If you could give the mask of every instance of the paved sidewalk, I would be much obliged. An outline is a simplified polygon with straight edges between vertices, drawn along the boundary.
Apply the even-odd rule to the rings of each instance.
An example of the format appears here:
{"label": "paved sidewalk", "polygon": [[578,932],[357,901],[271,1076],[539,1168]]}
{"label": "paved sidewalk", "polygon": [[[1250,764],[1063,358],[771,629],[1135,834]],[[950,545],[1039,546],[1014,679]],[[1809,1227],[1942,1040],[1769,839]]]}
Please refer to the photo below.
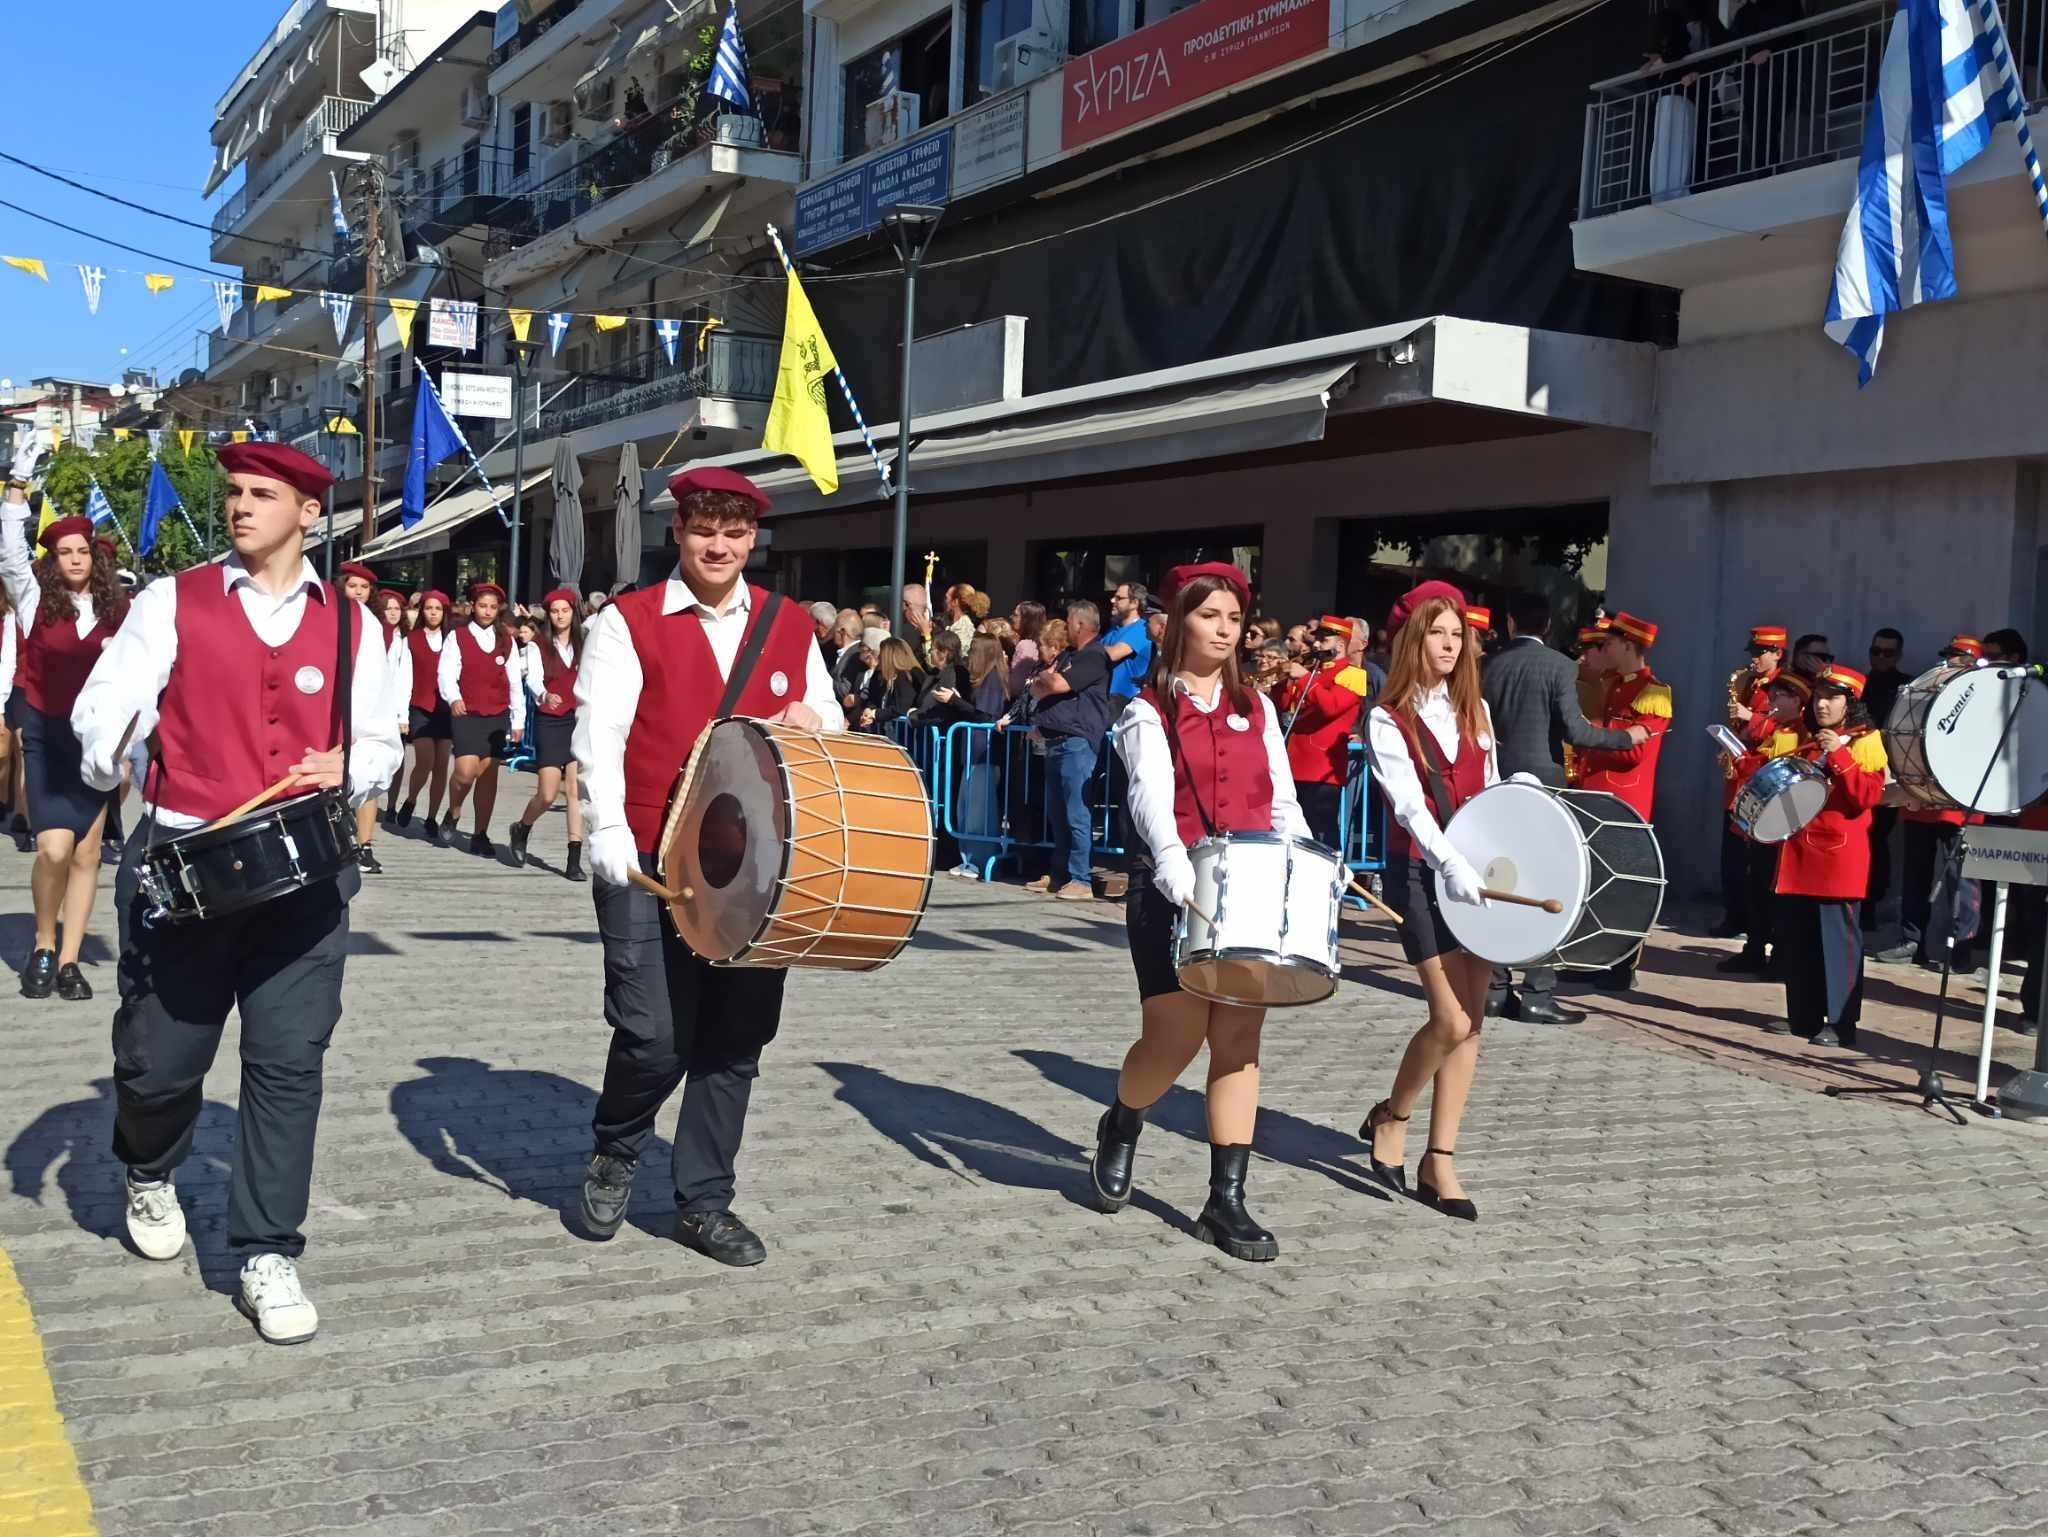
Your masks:
{"label": "paved sidewalk", "polygon": [[[724,1272],[669,1242],[665,1142],[644,1165],[630,1225],[604,1247],[565,1232],[604,1046],[588,888],[386,835],[388,869],[359,902],[345,1014],[332,1049],[306,1279],[324,1317],[319,1340],[295,1351],[262,1346],[228,1303],[222,1211],[236,1081],[225,1051],[183,1188],[198,1256],[152,1267],[119,1244],[119,1171],[107,1155],[109,963],[92,1006],[0,999],[0,1133],[7,1151],[0,1234],[42,1327],[49,1370],[103,1533],[275,1537],[328,1532],[410,1534],[1219,1533],[1919,1534],[2048,1531],[2048,1142],[2020,1127],[1941,1124],[1579,1031],[1492,1024],[1460,1159],[1483,1219],[1471,1228],[1371,1194],[1353,1131],[1419,1016],[1400,973],[1271,1021],[1252,1208],[1281,1238],[1278,1264],[1238,1265],[1190,1238],[1207,1176],[1197,1094],[1175,1090],[1142,1141],[1139,1202],[1112,1220],[1085,1206],[1083,1154],[1137,1013],[1119,913],[942,879],[916,949],[878,977],[799,976],[757,1094],[738,1203],[773,1249],[759,1270]],[[26,859],[0,853],[0,953],[16,964],[26,941]],[[559,820],[534,840],[558,864]]]}

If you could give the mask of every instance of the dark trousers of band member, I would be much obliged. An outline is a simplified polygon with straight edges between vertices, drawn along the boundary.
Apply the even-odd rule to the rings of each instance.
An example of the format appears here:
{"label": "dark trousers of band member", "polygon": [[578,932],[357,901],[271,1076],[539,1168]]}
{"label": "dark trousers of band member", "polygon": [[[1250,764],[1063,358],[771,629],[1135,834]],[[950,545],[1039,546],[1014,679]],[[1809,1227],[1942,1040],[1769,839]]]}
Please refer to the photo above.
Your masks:
{"label": "dark trousers of band member", "polygon": [[1831,1024],[1839,1032],[1853,1032],[1860,1019],[1864,979],[1863,935],[1860,926],[1861,903],[1782,895],[1776,897],[1775,922],[1779,973],[1785,984],[1787,1021],[1795,1034],[1810,1035]]}
{"label": "dark trousers of band member", "polygon": [[1757,843],[1744,839],[1746,935],[1743,953],[1758,963],[1766,960],[1775,938],[1778,897],[1775,892],[1782,845]]}
{"label": "dark trousers of band member", "polygon": [[[597,1151],[638,1160],[665,1100],[681,1085],[683,1096],[674,1143],[673,1166],[679,1212],[688,1215],[728,1209],[735,1191],[735,1166],[761,1053],[778,1031],[785,971],[714,967],[694,954],[676,934],[662,902],[640,889],[599,882],[594,896],[605,965],[604,1014],[613,1034],[593,1126]],[[643,869],[656,874],[652,857],[643,856]]]}
{"label": "dark trousers of band member", "polygon": [[1752,843],[1735,831],[1728,819],[1723,818],[1719,865],[1724,925],[1747,933],[1751,919],[1749,903],[1748,858]]}
{"label": "dark trousers of band member", "polygon": [[349,933],[348,898],[361,884],[354,869],[238,914],[186,923],[149,925],[137,870],[150,833],[147,821],[129,838],[114,887],[120,936],[119,1005],[112,1028],[117,1113],[112,1152],[140,1179],[158,1179],[186,1161],[203,1104],[205,1075],[213,1063],[230,1009],[240,1009],[241,1092],[227,1213],[230,1250],[238,1261],[269,1251],[295,1258],[302,1253],[326,1050],[341,1013],[341,987]]}
{"label": "dark trousers of band member", "polygon": [[1342,853],[1344,847],[1341,815],[1343,786],[1295,781],[1296,796],[1312,838],[1332,849]]}

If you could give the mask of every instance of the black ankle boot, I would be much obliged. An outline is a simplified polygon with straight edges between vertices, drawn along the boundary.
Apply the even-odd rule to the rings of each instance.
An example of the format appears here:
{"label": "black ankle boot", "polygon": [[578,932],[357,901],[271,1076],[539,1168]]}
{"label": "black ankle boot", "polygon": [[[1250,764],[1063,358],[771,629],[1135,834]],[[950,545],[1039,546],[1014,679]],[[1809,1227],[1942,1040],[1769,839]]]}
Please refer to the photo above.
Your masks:
{"label": "black ankle boot", "polygon": [[1241,1260],[1263,1262],[1277,1259],[1277,1239],[1254,1221],[1244,1207],[1244,1185],[1251,1148],[1248,1144],[1232,1145],[1212,1144],[1210,1194],[1195,1227],[1196,1237]]}
{"label": "black ankle boot", "polygon": [[1144,1111],[1130,1108],[1118,1099],[1105,1112],[1098,1125],[1098,1144],[1090,1169],[1099,1207],[1107,1213],[1114,1213],[1128,1203],[1132,1188],[1136,1144],[1144,1123]]}
{"label": "black ankle boot", "polygon": [[582,865],[582,853],[583,845],[581,841],[572,841],[567,844],[567,860],[564,874],[570,881],[583,882],[588,879]]}

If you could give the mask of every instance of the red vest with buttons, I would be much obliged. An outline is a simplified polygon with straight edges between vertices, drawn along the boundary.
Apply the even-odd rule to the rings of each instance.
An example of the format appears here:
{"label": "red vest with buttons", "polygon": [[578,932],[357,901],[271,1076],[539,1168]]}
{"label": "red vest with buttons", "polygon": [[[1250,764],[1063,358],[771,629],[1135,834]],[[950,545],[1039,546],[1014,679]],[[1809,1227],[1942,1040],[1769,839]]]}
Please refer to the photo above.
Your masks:
{"label": "red vest with buttons", "polygon": [[[697,740],[709,724],[727,686],[694,607],[664,615],[665,582],[620,595],[614,602],[642,667],[643,684],[625,748],[624,767],[626,815],[640,852],[654,851],[671,790]],[[739,716],[768,717],[804,696],[809,660],[816,650],[814,623],[799,603],[782,603],[762,652],[732,712]],[[747,639],[759,622],[768,593],[751,585]]]}
{"label": "red vest with buttons", "polygon": [[[1392,716],[1402,727],[1427,804],[1434,815],[1438,808],[1430,790],[1431,781],[1428,766],[1433,765],[1443,782],[1452,813],[1485,788],[1486,752],[1474,740],[1461,738],[1456,758],[1446,764],[1441,746],[1434,733],[1412,713],[1404,713]],[[1422,862],[1423,856],[1412,837],[1396,818],[1389,817],[1387,830],[1389,853],[1413,861]]]}
{"label": "red vest with buttons", "polygon": [[1176,828],[1185,844],[1191,846],[1208,835],[1201,816],[1206,811],[1217,832],[1263,832],[1272,830],[1274,789],[1263,736],[1266,701],[1255,695],[1255,712],[1250,718],[1235,710],[1228,698],[1220,700],[1216,709],[1207,713],[1183,699],[1170,724],[1156,692],[1148,687],[1138,697],[1157,711],[1170,739]]}
{"label": "red vest with buttons", "polygon": [[[340,742],[342,727],[334,675],[338,650],[336,590],[328,586],[306,603],[297,631],[279,647],[268,647],[255,632],[237,595],[224,591],[220,567],[204,564],[176,576],[176,659],[158,705],[159,762],[152,772],[150,798],[164,809],[210,821],[228,813],[286,775],[308,751],[331,749]],[[359,626],[374,622],[359,605],[354,617]]]}
{"label": "red vest with buttons", "polygon": [[[572,716],[576,709],[575,692],[578,668],[575,662],[562,660],[553,635],[538,640],[537,646],[542,660],[543,697],[538,707],[540,713],[554,717]],[[545,694],[555,694],[561,702],[552,709],[545,703]]]}
{"label": "red vest with buttons", "polygon": [[[417,628],[405,638],[410,651],[412,666],[410,706],[430,715],[443,703],[439,695],[438,678],[439,654],[429,644],[428,637],[431,632],[424,628]],[[443,630],[443,644],[447,644],[447,632]]]}
{"label": "red vest with buttons", "polygon": [[461,662],[458,681],[459,692],[469,715],[487,717],[509,713],[510,699],[508,666],[514,644],[502,634],[493,632],[493,650],[485,650],[475,640],[469,624],[464,623],[455,632],[453,643],[457,646]]}
{"label": "red vest with buttons", "polygon": [[17,682],[29,704],[45,715],[68,719],[77,698],[115,627],[100,620],[81,638],[74,618],[65,618],[52,623],[38,616],[31,631],[19,638]]}

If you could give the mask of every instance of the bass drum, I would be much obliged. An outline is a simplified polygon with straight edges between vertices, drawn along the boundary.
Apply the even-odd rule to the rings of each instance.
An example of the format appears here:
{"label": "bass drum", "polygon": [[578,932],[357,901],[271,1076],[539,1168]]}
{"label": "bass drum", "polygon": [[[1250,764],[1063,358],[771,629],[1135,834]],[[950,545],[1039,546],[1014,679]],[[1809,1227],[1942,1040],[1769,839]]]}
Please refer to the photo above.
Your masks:
{"label": "bass drum", "polygon": [[2013,816],[2048,793],[2048,684],[2036,679],[2001,678],[1995,668],[1939,668],[1919,676],[1901,690],[1882,733],[1894,784],[1909,806],[1937,810],[1970,809],[1992,816]]}
{"label": "bass drum", "polygon": [[1442,919],[1463,948],[1496,966],[1605,970],[1634,959],[1657,920],[1666,884],[1660,849],[1652,826],[1625,802],[1612,795],[1509,781],[1488,788],[1456,811],[1445,832],[1456,849],[1474,866],[1488,889],[1561,902],[1560,913],[1495,902],[1480,906],[1440,900]]}

